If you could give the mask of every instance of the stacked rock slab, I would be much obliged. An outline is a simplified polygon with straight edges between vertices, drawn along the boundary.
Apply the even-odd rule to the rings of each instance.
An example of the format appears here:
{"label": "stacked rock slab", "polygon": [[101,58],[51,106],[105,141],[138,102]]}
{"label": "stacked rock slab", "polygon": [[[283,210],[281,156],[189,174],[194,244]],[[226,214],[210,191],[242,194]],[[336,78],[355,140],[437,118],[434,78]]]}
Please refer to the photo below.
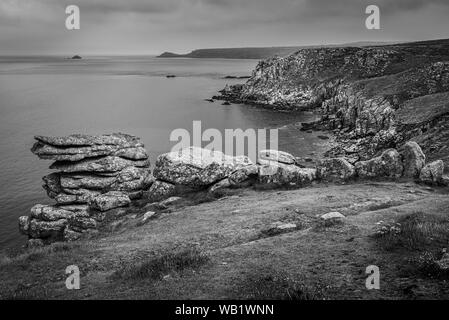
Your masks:
{"label": "stacked rock slab", "polygon": [[35,136],[37,141],[30,150],[40,158],[54,161],[49,168],[58,171],[43,178],[44,183],[43,187],[47,192],[48,196],[56,201],[56,205],[37,205],[32,208],[30,216],[19,218],[19,224],[20,230],[32,239],[40,239],[44,242],[49,242],[63,240],[76,240],[83,232],[96,230],[99,219],[105,215],[96,213],[130,205],[132,199],[141,197],[144,190],[148,189],[152,182],[149,159],[144,146],[137,137],[119,133],[99,136],[79,135],[72,135],[64,137],[53,137]]}

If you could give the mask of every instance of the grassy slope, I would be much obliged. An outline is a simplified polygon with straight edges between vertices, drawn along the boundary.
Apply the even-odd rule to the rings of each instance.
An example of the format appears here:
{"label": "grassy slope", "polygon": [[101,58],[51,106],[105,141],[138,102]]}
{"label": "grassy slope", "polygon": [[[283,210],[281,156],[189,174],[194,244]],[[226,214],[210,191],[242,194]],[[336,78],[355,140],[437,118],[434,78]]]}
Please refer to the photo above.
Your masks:
{"label": "grassy slope", "polygon": [[[174,208],[169,212],[161,213],[144,225],[135,226],[140,217],[130,218],[110,232],[101,234],[96,238],[79,243],[54,245],[48,248],[33,250],[12,258],[4,258],[0,266],[1,298],[56,298],[60,299],[107,298],[140,299],[257,298],[264,297],[289,298],[291,290],[298,292],[297,285],[312,298],[362,298],[366,299],[385,298],[449,298],[449,290],[445,282],[419,275],[407,259],[420,255],[421,251],[402,248],[387,251],[382,249],[373,237],[377,221],[391,221],[400,216],[421,212],[431,215],[447,215],[449,208],[448,190],[428,188],[410,183],[379,183],[374,182],[349,185],[316,186],[297,190],[275,191],[244,190],[216,201],[192,206]],[[176,268],[162,259],[155,259],[194,247],[209,258],[204,261],[193,257],[193,262],[184,257]],[[365,268],[373,263],[381,269],[381,291],[369,291],[365,289]],[[69,291],[65,289],[65,267],[72,264],[78,265],[81,271],[81,290]],[[335,210],[349,216],[343,224],[323,226],[317,216]],[[266,232],[274,222],[297,223],[298,229],[282,234]],[[142,268],[156,265],[158,273]],[[130,277],[116,277],[123,270]]]}

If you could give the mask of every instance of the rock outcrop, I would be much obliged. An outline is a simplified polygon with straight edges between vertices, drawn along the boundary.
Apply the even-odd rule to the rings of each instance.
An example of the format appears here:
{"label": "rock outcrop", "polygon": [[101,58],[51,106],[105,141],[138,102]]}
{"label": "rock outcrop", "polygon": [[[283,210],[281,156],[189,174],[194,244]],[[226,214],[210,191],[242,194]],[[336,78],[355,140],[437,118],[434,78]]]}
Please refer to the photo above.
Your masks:
{"label": "rock outcrop", "polygon": [[155,162],[154,175],[156,181],[146,194],[146,198],[156,201],[175,195],[195,191],[205,190],[220,182],[227,181],[230,186],[239,186],[254,175],[257,171],[257,169],[248,157],[242,156],[234,157],[226,155],[221,152],[194,147],[190,147],[181,150],[160,155]]}
{"label": "rock outcrop", "polygon": [[96,211],[102,212],[129,205],[132,199],[139,198],[153,183],[148,156],[144,147],[137,137],[124,134],[112,134],[99,136],[77,135],[72,135],[65,137],[53,137],[35,136],[36,141],[31,151],[40,158],[54,161],[50,168],[58,171],[43,177],[44,188],[47,192],[48,196],[56,201],[56,205],[37,205],[32,208],[30,217],[23,216],[19,220],[19,229],[31,239],[40,239],[44,242],[49,242],[63,240],[71,241],[77,239],[85,232],[95,232],[97,226]]}

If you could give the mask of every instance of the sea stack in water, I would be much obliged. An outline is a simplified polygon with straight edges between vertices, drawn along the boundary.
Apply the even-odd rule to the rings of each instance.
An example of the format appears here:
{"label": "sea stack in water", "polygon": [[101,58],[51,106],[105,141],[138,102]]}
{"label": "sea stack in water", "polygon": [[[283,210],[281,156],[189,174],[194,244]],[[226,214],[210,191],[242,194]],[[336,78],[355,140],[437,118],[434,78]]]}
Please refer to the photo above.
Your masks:
{"label": "sea stack in water", "polygon": [[97,223],[105,217],[104,212],[121,207],[128,206],[132,200],[142,196],[143,191],[149,188],[153,181],[151,174],[148,156],[143,144],[134,136],[119,133],[115,134],[97,136],[79,135],[72,135],[65,137],[53,137],[35,136],[36,141],[31,151],[40,158],[54,161],[49,168],[58,171],[43,177],[44,188],[47,192],[48,196],[56,201],[56,205],[50,206],[37,205],[31,209],[31,217],[21,217],[19,221],[20,230],[31,238],[38,238],[45,242],[77,239],[84,232],[96,229]]}

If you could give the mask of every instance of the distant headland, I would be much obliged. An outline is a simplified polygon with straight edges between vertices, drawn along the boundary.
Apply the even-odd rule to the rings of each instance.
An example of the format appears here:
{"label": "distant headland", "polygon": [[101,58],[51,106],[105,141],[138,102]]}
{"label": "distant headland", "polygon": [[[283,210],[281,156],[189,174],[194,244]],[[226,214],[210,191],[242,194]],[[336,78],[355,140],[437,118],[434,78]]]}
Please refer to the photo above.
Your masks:
{"label": "distant headland", "polygon": [[376,46],[391,44],[395,44],[393,42],[389,43],[381,42],[352,42],[354,43],[308,46],[295,46],[273,47],[257,47],[235,48],[220,48],[200,49],[194,50],[186,54],[180,54],[169,52],[165,52],[158,56],[158,58],[211,58],[234,59],[264,59],[275,56],[284,56],[292,54],[301,49],[314,48],[337,47],[353,47]]}

